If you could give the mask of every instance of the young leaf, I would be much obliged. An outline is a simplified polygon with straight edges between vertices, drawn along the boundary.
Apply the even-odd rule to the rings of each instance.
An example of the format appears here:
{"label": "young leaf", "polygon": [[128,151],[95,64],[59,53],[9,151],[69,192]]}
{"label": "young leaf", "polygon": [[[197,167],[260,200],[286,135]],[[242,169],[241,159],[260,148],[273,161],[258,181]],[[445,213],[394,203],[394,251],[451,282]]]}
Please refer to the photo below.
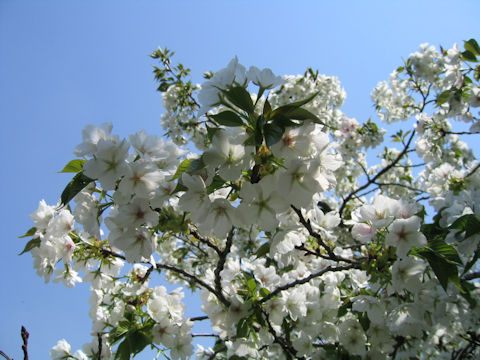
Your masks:
{"label": "young leaf", "polygon": [[437,96],[437,100],[436,101],[437,105],[441,105],[445,103],[449,100],[450,96],[450,90],[446,90]]}
{"label": "young leaf", "polygon": [[267,119],[269,119],[269,116],[272,111],[271,105],[267,99],[264,104],[263,111],[262,110],[263,116]]}
{"label": "young leaf", "polygon": [[173,181],[180,177],[184,172],[188,172],[188,171],[190,168],[191,163],[192,165],[193,159],[184,159],[179,165],[174,175],[169,181]]}
{"label": "young leaf", "polygon": [[82,190],[91,182],[95,180],[84,175],[83,172],[78,172],[73,178],[63,191],[61,195],[61,206],[64,206],[68,204],[70,200],[71,200]]}
{"label": "young leaf", "polygon": [[288,113],[288,112],[301,107],[302,106],[308,103],[314,99],[319,93],[320,92],[316,92],[304,100],[302,100],[284,105],[278,108],[273,111],[273,116],[278,113]]}
{"label": "young leaf", "polygon": [[285,131],[285,129],[284,128],[279,126],[274,123],[269,123],[271,124],[266,124],[264,128],[264,132],[265,140],[267,147],[270,147],[279,141],[282,137]]}
{"label": "young leaf", "polygon": [[231,127],[241,126],[243,125],[243,121],[242,120],[235,112],[227,110],[215,115],[211,115],[212,118],[219,124],[224,126]]}
{"label": "young leaf", "polygon": [[250,329],[248,318],[242,318],[237,325],[236,332],[236,337],[239,338],[244,338],[248,336]]}
{"label": "young leaf", "polygon": [[83,170],[83,164],[87,161],[83,159],[75,159],[71,161],[58,173],[77,173]]}
{"label": "young leaf", "polygon": [[469,40],[464,42],[465,51],[466,49],[475,55],[480,55],[480,47],[476,40],[472,38],[472,39]]}
{"label": "young leaf", "polygon": [[473,62],[477,62],[476,56],[471,51],[467,50],[463,52],[462,51],[461,56],[462,60],[467,61]]}
{"label": "young leaf", "polygon": [[432,250],[427,248],[418,250],[418,255],[427,260],[431,267],[435,275],[446,292],[448,284],[449,280],[457,286],[460,286],[460,280],[458,274],[458,270],[456,265],[450,262],[444,257],[439,255]]}
{"label": "young leaf", "polygon": [[32,250],[33,248],[38,247],[40,246],[40,242],[41,242],[40,238],[37,238],[33,239],[28,242],[27,243],[24,249],[19,255],[21,255]]}
{"label": "young leaf", "polygon": [[462,216],[454,221],[449,228],[458,230],[465,231],[465,239],[480,232],[480,216],[475,214],[468,214]]}
{"label": "young leaf", "polygon": [[270,250],[270,243],[266,242],[268,243],[265,243],[259,247],[255,254],[257,258],[261,258],[265,257],[265,256]]}
{"label": "young leaf", "polygon": [[253,113],[254,107],[250,94],[246,89],[240,86],[237,86],[225,91],[225,90],[222,91],[228,100],[233,104],[248,113]]}
{"label": "young leaf", "polygon": [[316,123],[323,125],[325,125],[318,117],[309,111],[305,109],[301,108],[297,108],[287,112],[284,114],[287,116],[291,119],[298,120],[311,120]]}
{"label": "young leaf", "polygon": [[36,227],[33,227],[29,229],[24,235],[18,237],[21,238],[30,237],[34,235],[37,230]]}

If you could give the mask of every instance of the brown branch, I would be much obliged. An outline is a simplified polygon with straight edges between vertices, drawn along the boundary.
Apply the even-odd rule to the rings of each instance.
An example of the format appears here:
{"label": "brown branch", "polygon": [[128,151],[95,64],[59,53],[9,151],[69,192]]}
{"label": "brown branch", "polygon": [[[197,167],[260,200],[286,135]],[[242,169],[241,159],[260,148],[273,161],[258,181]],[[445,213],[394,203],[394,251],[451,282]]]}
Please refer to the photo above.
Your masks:
{"label": "brown branch", "polygon": [[23,342],[22,348],[24,355],[24,360],[28,360],[29,359],[28,352],[28,343],[29,333],[23,325],[21,328],[21,335]]}
{"label": "brown branch", "polygon": [[102,356],[102,338],[101,333],[97,333],[98,349],[98,360],[101,360]]}
{"label": "brown branch", "polygon": [[194,337],[214,337],[218,338],[219,336],[218,334],[208,333],[192,333],[191,336]]}
{"label": "brown branch", "polygon": [[288,343],[287,339],[284,339],[278,336],[269,319],[268,313],[264,309],[260,307],[260,309],[264,316],[270,333],[274,338],[274,342],[280,345],[282,348],[288,360],[290,360],[294,358],[298,358],[294,355],[296,355],[296,351],[292,345]]}
{"label": "brown branch", "polygon": [[13,359],[7,356],[4,352],[0,350],[0,355],[2,356],[7,360],[13,360]]}
{"label": "brown branch", "polygon": [[270,293],[266,296],[259,300],[259,303],[264,303],[271,299],[282,291],[289,289],[298,285],[304,284],[317,277],[319,277],[326,273],[331,271],[334,272],[347,270],[359,267],[353,264],[351,264],[346,266],[333,267],[329,266],[323,269],[304,278],[293,281],[277,288]]}
{"label": "brown branch", "polygon": [[478,271],[476,272],[470,273],[463,276],[462,279],[466,280],[468,280],[466,281],[475,279],[480,278],[480,271]]}
{"label": "brown branch", "polygon": [[333,251],[323,240],[320,234],[319,234],[313,230],[310,220],[306,220],[303,216],[300,209],[296,208],[295,206],[291,205],[292,208],[298,216],[301,224],[306,228],[310,235],[316,239],[321,247],[325,249],[328,255],[328,259],[336,261],[341,261],[349,263],[353,263],[353,260],[343,258],[336,255]]}
{"label": "brown branch", "polygon": [[230,251],[233,241],[234,226],[232,228],[228,234],[226,244],[224,249],[219,255],[219,259],[216,268],[214,272],[215,278],[215,288],[216,294],[220,301],[228,307],[230,306],[230,302],[224,297],[222,289],[221,280],[221,273],[225,266],[226,258]]}
{"label": "brown branch", "polygon": [[216,251],[219,256],[220,256],[222,252],[218,247],[208,240],[202,237],[197,231],[193,229],[189,229],[191,235],[192,235],[202,243]]}
{"label": "brown branch", "polygon": [[[196,276],[189,273],[182,269],[177,268],[171,265],[156,263],[155,266],[151,265],[144,277],[139,281],[144,282],[154,269],[157,268],[168,270],[174,272],[183,276],[193,281],[204,288],[209,291],[217,297],[224,305],[228,307],[230,306],[230,302],[224,297],[222,293],[218,291]],[[119,254],[107,249],[102,248],[101,250],[102,254],[109,256],[116,257],[125,260],[125,256]],[[233,237],[233,227],[230,235],[229,233],[230,243],[230,247],[232,241],[231,237]],[[226,262],[224,258],[223,263]],[[228,237],[227,239],[227,245],[228,243]]]}
{"label": "brown branch", "polygon": [[406,154],[415,134],[415,130],[414,129],[403,149],[400,153],[392,162],[377,173],[374,177],[370,178],[366,183],[350,193],[347,196],[344,200],[339,210],[340,217],[342,217],[342,214],[347,204],[351,199],[355,195],[363,190],[367,188],[372,184],[376,182],[377,179],[387,172],[397,164],[403,157]]}
{"label": "brown branch", "polygon": [[191,321],[200,321],[207,320],[210,318],[207,316],[198,316],[196,317],[192,317],[188,319]]}
{"label": "brown branch", "polygon": [[156,263],[156,267],[174,272],[183,276],[193,281],[207,290],[216,296],[224,305],[228,307],[230,306],[230,302],[225,298],[221,292],[219,292],[215,289],[202,280],[195,276],[189,273],[184,270],[177,268],[173,266],[159,263]]}

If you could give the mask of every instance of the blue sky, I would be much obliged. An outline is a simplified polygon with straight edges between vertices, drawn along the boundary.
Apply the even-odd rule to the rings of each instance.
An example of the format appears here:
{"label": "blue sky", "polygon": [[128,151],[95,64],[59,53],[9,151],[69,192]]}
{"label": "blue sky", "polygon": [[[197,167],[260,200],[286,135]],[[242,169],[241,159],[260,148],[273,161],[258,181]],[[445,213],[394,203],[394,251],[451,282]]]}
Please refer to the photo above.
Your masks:
{"label": "blue sky", "polygon": [[[160,94],[155,91],[149,54],[160,45],[176,51],[176,60],[191,68],[194,81],[200,82],[204,71],[221,69],[235,54],[245,66],[269,67],[278,75],[303,73],[309,65],[325,74],[338,76],[348,95],[343,111],[362,122],[374,115],[369,93],[378,82],[385,79],[422,42],[448,47],[473,37],[479,38],[478,16],[480,5],[479,1],[394,1],[220,1],[139,1],[44,1],[0,0],[0,119],[2,125],[0,147],[3,158],[0,190],[5,203],[0,208],[2,228],[0,319],[0,349],[13,358],[22,359],[20,329],[24,324],[31,334],[29,345],[31,358],[47,359],[50,348],[64,336],[76,350],[90,340],[90,320],[88,316],[88,287],[83,284],[71,290],[57,284],[45,284],[34,272],[30,255],[16,256],[24,247],[24,240],[16,238],[33,225],[28,216],[36,208],[41,198],[54,205],[70,176],[56,173],[73,157],[73,149],[81,140],[81,130],[86,125],[112,121],[114,132],[122,137],[141,129],[161,135],[160,116],[162,111]],[[188,315],[199,315],[198,307]],[[140,359],[152,359],[151,354]]]}

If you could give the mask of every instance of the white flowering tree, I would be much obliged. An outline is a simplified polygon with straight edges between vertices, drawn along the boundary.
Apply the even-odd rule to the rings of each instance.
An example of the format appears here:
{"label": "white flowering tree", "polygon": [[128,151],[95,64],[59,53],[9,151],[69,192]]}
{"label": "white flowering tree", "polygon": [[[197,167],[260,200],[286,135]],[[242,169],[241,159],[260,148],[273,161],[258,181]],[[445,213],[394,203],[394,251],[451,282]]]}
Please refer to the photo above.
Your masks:
{"label": "white flowering tree", "polygon": [[[172,51],[158,49],[151,55],[160,65],[153,67],[166,111],[161,120],[168,139],[140,131],[124,139],[112,134],[111,123],[85,127],[82,141],[74,150],[76,157],[62,171],[75,173],[57,204],[47,205],[43,200],[31,215],[34,225],[24,236],[30,238],[23,252],[30,252],[39,277],[71,287],[81,281],[91,283],[92,340],[80,350],[74,351],[64,339],[51,349],[51,359],[129,359],[149,348],[168,359],[188,359],[195,353],[199,359],[471,359],[480,355],[480,274],[477,266],[480,250],[480,164],[463,139],[477,139],[480,128],[480,67],[477,63],[480,48],[474,39],[447,50],[424,45],[372,91],[372,97],[381,122],[403,122],[391,136],[392,142],[384,141],[385,130],[371,120],[361,123],[339,110],[346,96],[338,80],[308,69],[304,75],[276,77],[269,69],[244,68],[235,57],[226,68],[205,75],[205,82],[198,86],[188,80],[189,70],[181,65],[171,66]],[[149,286],[150,280],[162,272],[168,282],[199,291],[202,303],[198,317],[185,317],[182,288],[169,293],[164,286]],[[194,347],[193,323],[209,320],[216,341],[212,348]],[[366,150],[379,156],[379,164],[367,164]]]}

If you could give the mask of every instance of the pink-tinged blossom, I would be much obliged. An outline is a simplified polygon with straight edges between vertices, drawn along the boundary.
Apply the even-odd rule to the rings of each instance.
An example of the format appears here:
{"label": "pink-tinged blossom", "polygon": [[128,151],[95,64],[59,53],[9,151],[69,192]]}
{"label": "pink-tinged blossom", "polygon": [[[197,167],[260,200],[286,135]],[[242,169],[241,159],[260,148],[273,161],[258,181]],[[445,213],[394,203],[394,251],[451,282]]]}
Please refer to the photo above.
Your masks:
{"label": "pink-tinged blossom", "polygon": [[139,160],[130,164],[126,173],[120,182],[117,190],[125,194],[134,194],[139,197],[146,198],[150,198],[154,196],[155,191],[159,185],[165,178],[169,174],[159,170],[153,163],[146,161]]}
{"label": "pink-tinged blossom", "polygon": [[83,167],[84,174],[88,177],[98,180],[104,190],[111,190],[115,189],[115,183],[122,176],[128,173],[128,166],[126,159],[128,154],[129,144],[124,140],[121,142],[115,142],[101,139],[97,145],[97,150],[93,156],[95,156],[85,163]]}
{"label": "pink-tinged blossom", "polygon": [[271,147],[271,149],[275,156],[280,158],[284,158],[286,162],[301,157],[308,157],[312,152],[312,139],[311,135],[315,128],[315,124],[306,124],[299,127],[287,128],[280,140]]}
{"label": "pink-tinged blossom", "polygon": [[339,326],[339,342],[350,354],[363,356],[366,352],[365,344],[367,340],[366,336],[361,325],[357,319],[351,318],[342,322]]}
{"label": "pink-tinged blossom", "polygon": [[129,204],[122,206],[118,207],[118,213],[111,214],[110,218],[116,216],[116,222],[124,225],[122,226],[131,226],[136,227],[141,225],[152,226],[156,225],[159,219],[158,214],[151,209],[147,201],[143,198],[135,197]]}
{"label": "pink-tinged blossom", "polygon": [[170,357],[174,360],[186,360],[190,358],[194,351],[193,345],[191,345],[192,337],[190,334],[178,334],[174,339],[174,341],[170,349]]}
{"label": "pink-tinged blossom", "polygon": [[355,223],[352,229],[352,235],[354,239],[364,244],[366,244],[370,242],[374,237],[376,233],[376,229],[372,226],[366,223]]}
{"label": "pink-tinged blossom", "polygon": [[208,235],[213,234],[221,239],[226,237],[228,232],[231,230],[232,226],[239,226],[244,222],[239,219],[239,214],[236,208],[234,208],[228,200],[224,198],[217,198],[212,201],[211,205],[201,216],[204,220],[198,225],[198,229],[204,234]]}
{"label": "pink-tinged blossom", "polygon": [[237,210],[244,216],[246,224],[258,224],[266,231],[274,231],[278,225],[278,221],[276,215],[286,210],[288,206],[283,197],[276,189],[276,177],[272,176],[266,176],[258,184],[244,183],[240,192],[240,196],[243,200]]}
{"label": "pink-tinged blossom", "polygon": [[420,231],[421,219],[416,216],[405,219],[396,219],[388,228],[388,233],[385,241],[386,245],[395,247],[396,249],[397,256],[401,257],[405,257],[412,247],[416,246],[421,247],[427,244],[426,237]]}
{"label": "pink-tinged blossom", "polygon": [[74,155],[81,157],[86,155],[91,156],[97,151],[97,145],[100,140],[116,140],[117,138],[110,135],[113,127],[112,123],[107,122],[97,126],[91,125],[87,125],[82,131],[82,138],[83,142],[76,147],[74,151]]}
{"label": "pink-tinged blossom", "polygon": [[405,289],[415,294],[417,290],[421,289],[421,278],[425,270],[426,266],[425,262],[419,259],[411,257],[405,257],[397,260],[392,267],[391,271],[392,273],[392,283],[393,287],[397,293],[402,293]]}
{"label": "pink-tinged blossom", "polygon": [[310,205],[313,194],[322,190],[322,188],[318,182],[311,173],[309,162],[301,159],[294,159],[288,164],[287,169],[279,172],[278,189],[289,203],[297,207],[306,207]]}
{"label": "pink-tinged blossom", "polygon": [[55,213],[55,206],[50,206],[46,204],[45,200],[40,200],[37,210],[30,214],[30,217],[33,221],[37,231],[41,231],[46,229],[50,220],[52,219]]}
{"label": "pink-tinged blossom", "polygon": [[264,89],[271,89],[276,87],[284,83],[284,80],[279,76],[275,76],[271,70],[267,68],[261,70],[255,66],[251,66],[246,74],[247,79],[252,82],[256,85]]}
{"label": "pink-tinged blossom", "polygon": [[207,167],[214,169],[218,167],[218,173],[221,178],[225,180],[236,181],[240,177],[243,170],[246,170],[252,166],[252,159],[251,152],[253,151],[253,147],[249,146],[245,147],[242,140],[246,139],[246,134],[243,130],[233,129],[234,128],[217,131],[212,140],[211,148],[204,153],[203,160]]}
{"label": "pink-tinged blossom", "polygon": [[238,63],[238,58],[236,57],[230,61],[227,67],[216,72],[213,77],[202,84],[200,92],[198,94],[198,99],[201,105],[199,111],[199,115],[203,115],[212,107],[220,103],[221,90],[225,90],[236,83],[242,85],[246,82],[245,67]]}
{"label": "pink-tinged blossom", "polygon": [[60,339],[57,343],[51,350],[50,352],[50,356],[52,360],[60,360],[69,358],[71,355],[70,350],[71,352],[71,347],[69,343],[64,339]]}
{"label": "pink-tinged blossom", "polygon": [[203,214],[207,212],[211,205],[210,199],[207,193],[206,186],[204,181],[201,176],[195,175],[191,175],[184,173],[182,175],[182,183],[189,189],[179,198],[179,206],[182,210],[190,212],[192,220],[196,222],[201,222]]}

